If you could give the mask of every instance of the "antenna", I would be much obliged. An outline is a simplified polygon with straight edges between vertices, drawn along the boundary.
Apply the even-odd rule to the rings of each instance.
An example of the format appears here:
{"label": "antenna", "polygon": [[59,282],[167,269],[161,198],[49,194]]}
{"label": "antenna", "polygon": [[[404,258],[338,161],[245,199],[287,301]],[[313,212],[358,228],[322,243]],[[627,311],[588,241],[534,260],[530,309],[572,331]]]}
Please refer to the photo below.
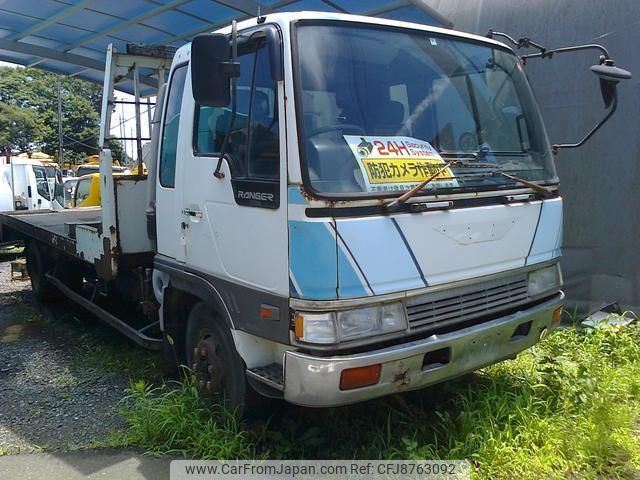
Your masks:
{"label": "antenna", "polygon": [[266,16],[263,16],[261,12],[261,5],[258,5],[257,8],[258,9],[257,16],[257,24],[261,24],[265,22],[266,18]]}

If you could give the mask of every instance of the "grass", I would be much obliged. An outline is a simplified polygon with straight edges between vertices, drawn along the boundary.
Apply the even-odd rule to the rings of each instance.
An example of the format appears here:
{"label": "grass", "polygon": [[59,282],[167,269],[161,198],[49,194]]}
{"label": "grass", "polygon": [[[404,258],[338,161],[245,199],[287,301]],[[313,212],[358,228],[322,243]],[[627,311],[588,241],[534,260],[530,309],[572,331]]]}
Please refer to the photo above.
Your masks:
{"label": "grass", "polygon": [[74,360],[77,365],[81,365],[124,375],[133,380],[142,379],[154,379],[160,376],[160,370],[163,364],[161,352],[141,349],[125,339],[120,333],[105,325],[99,324],[94,328],[85,330],[79,335],[78,342],[79,347]]}
{"label": "grass", "polygon": [[190,454],[195,457],[203,459],[228,458],[254,458],[258,454],[251,442],[247,441],[247,435],[233,415],[227,412],[217,404],[205,404],[199,399],[197,386],[191,377],[187,376],[182,383],[171,386],[166,384],[159,389],[151,387],[143,381],[132,383],[131,396],[124,400],[128,406],[123,409],[123,414],[130,426],[129,432],[117,432],[112,435],[111,445],[119,447],[134,446],[142,447],[152,453],[165,453],[183,455]]}
{"label": "grass", "polygon": [[40,453],[45,451],[43,447],[35,444],[21,445],[15,445],[5,443],[0,445],[0,457],[4,456],[13,455],[17,455],[23,453]]}
{"label": "grass", "polygon": [[166,384],[154,389],[142,381],[134,382],[122,410],[129,427],[127,431],[114,434],[111,446],[138,446],[154,453],[171,453],[193,458],[350,459],[467,459],[472,461],[474,478],[508,479],[515,478],[640,478],[640,326],[633,324],[629,326],[579,330],[572,328],[560,330],[514,360],[489,367],[480,372],[429,389],[349,407],[321,410],[304,409],[279,402],[270,404],[270,409],[260,420],[241,426],[226,411],[201,403],[191,379],[179,386]]}
{"label": "grass", "polygon": [[73,306],[67,311],[57,311],[53,314],[44,315],[25,308],[24,311],[29,315],[28,322],[45,327],[57,336],[74,339],[71,344],[73,365],[76,369],[90,368],[123,375],[134,381],[140,379],[154,380],[160,377],[160,371],[163,365],[162,353],[155,351],[145,350],[136,346],[111,327],[102,323],[84,311]]}

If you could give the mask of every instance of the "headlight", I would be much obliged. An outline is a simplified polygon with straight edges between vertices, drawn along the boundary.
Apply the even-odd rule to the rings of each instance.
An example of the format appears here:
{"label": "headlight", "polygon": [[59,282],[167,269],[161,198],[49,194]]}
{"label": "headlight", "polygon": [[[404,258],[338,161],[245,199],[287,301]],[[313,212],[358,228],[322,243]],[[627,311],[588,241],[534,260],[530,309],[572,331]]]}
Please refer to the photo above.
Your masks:
{"label": "headlight", "polygon": [[295,330],[296,336],[299,340],[311,343],[328,344],[337,343],[337,336],[335,324],[335,313],[330,312],[320,314],[298,313],[295,318]]}
{"label": "headlight", "polygon": [[537,270],[531,271],[528,276],[528,295],[531,297],[535,297],[547,292],[559,289],[562,284],[562,280],[559,263],[554,265]]}
{"label": "headlight", "polygon": [[403,330],[407,328],[407,323],[404,308],[401,302],[345,311],[321,313],[322,314],[298,312],[295,317],[295,333],[298,340],[310,343],[331,344]]}

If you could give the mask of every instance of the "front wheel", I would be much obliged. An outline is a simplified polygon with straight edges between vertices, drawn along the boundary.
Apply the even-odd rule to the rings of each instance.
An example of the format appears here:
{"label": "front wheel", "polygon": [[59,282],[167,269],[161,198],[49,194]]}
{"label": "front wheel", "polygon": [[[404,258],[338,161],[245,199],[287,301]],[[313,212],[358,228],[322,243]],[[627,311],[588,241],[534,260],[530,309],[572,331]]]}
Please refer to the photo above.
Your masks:
{"label": "front wheel", "polygon": [[211,399],[219,395],[223,397],[225,407],[240,418],[244,410],[247,391],[244,363],[236,350],[233,338],[223,319],[209,308],[206,304],[201,302],[194,306],[189,315],[186,336],[186,347],[187,365],[194,371],[201,396],[206,399]]}

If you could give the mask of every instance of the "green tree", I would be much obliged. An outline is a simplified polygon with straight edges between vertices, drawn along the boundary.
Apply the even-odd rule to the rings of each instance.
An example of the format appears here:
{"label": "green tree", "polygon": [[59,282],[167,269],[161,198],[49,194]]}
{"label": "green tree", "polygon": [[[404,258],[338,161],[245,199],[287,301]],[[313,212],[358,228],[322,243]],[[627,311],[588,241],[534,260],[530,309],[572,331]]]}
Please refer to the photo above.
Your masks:
{"label": "green tree", "polygon": [[122,165],[125,161],[125,153],[121,143],[117,140],[113,139],[109,139],[109,147],[111,151],[113,161],[114,160],[118,160]]}
{"label": "green tree", "polygon": [[[21,139],[20,149],[28,146],[41,148],[45,153],[57,156],[59,144],[58,129],[58,91],[62,100],[63,123],[63,146],[66,159],[80,161],[90,155],[98,153],[100,110],[102,98],[102,88],[98,85],[75,78],[59,76],[42,70],[26,68],[0,68],[0,102],[25,113],[26,116],[33,115],[36,123],[36,128],[24,130],[30,134],[29,142]],[[114,146],[114,158],[122,157],[122,149]],[[11,143],[18,146],[17,140],[13,139]]]}
{"label": "green tree", "polygon": [[22,109],[10,104],[0,102],[0,147],[9,146],[16,148],[22,151],[28,151],[37,146],[36,140],[40,137],[40,129],[34,112],[29,109]]}

